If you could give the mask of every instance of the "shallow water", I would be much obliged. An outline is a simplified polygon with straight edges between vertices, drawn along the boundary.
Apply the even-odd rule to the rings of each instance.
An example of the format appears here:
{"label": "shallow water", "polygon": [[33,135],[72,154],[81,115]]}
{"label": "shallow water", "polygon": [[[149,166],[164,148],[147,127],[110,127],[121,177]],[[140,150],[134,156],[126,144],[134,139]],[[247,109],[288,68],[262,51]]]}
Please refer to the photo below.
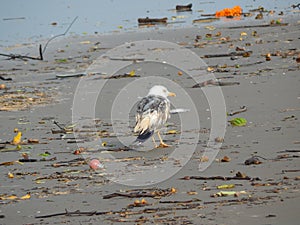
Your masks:
{"label": "shallow water", "polygon": [[[192,20],[199,18],[201,13],[209,14],[226,7],[232,7],[239,4],[245,11],[262,6],[269,10],[284,11],[290,7],[296,1],[290,0],[285,1],[279,0],[272,0],[268,1],[256,0],[237,0],[215,1],[210,0],[204,1],[200,1],[192,0],[188,1],[158,0],[151,1],[143,0],[130,0],[126,1],[122,0],[91,0],[87,1],[81,0],[74,1],[68,0],[54,0],[50,1],[30,0],[13,0],[1,2],[0,13],[0,46],[7,46],[19,43],[24,43],[33,42],[39,39],[46,39],[58,34],[64,33],[67,28],[74,18],[78,15],[78,18],[69,31],[68,35],[76,34],[82,35],[98,33],[119,32],[129,31],[138,29],[137,18],[142,17],[168,17],[169,22],[175,22],[170,28],[183,26],[186,27],[192,26]],[[186,12],[178,13],[173,10],[177,4],[188,4],[193,3],[193,12]],[[183,17],[172,20],[171,17],[179,15]],[[57,25],[50,25],[53,23],[57,23]]]}

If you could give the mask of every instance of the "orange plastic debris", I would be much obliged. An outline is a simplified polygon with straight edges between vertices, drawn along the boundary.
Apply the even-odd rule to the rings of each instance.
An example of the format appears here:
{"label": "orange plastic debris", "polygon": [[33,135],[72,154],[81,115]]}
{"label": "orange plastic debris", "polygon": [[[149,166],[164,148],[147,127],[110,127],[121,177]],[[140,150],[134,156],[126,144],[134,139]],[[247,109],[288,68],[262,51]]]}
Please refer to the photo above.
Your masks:
{"label": "orange plastic debris", "polygon": [[239,6],[235,6],[232,8],[224,8],[223,10],[219,11],[216,12],[215,16],[218,17],[236,16],[240,16],[242,13],[242,8]]}

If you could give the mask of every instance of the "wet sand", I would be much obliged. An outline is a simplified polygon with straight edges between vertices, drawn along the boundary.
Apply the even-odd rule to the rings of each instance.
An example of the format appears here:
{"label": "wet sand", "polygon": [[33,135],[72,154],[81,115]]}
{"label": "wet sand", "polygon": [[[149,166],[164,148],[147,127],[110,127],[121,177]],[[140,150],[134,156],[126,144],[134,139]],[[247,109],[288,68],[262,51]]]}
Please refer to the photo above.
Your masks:
{"label": "wet sand", "polygon": [[[6,78],[10,77],[13,81],[0,81],[8,87],[8,92],[29,91],[41,91],[49,96],[48,103],[43,106],[34,106],[22,111],[2,111],[0,116],[1,142],[10,140],[14,137],[13,128],[22,129],[24,141],[33,137],[41,142],[37,144],[22,145],[22,150],[1,152],[1,163],[21,159],[21,151],[29,154],[30,158],[41,159],[40,153],[51,152],[47,159],[55,157],[54,161],[27,162],[23,164],[2,165],[0,180],[1,195],[0,224],[119,224],[123,222],[129,224],[298,224],[299,190],[299,109],[299,65],[296,61],[299,53],[299,15],[283,19],[287,26],[241,28],[229,28],[249,24],[232,21],[225,26],[215,26],[214,30],[196,27],[176,30],[158,29],[151,32],[142,32],[110,35],[63,38],[53,41],[45,53],[45,61],[2,60],[1,75]],[[81,156],[72,154],[78,147],[76,143],[68,143],[74,134],[66,134],[66,139],[61,139],[59,134],[53,134],[50,130],[58,130],[52,120],[58,121],[62,124],[72,123],[72,108],[74,92],[81,78],[56,79],[57,74],[79,73],[85,71],[101,54],[123,43],[148,39],[161,40],[175,43],[194,52],[201,57],[208,67],[213,68],[215,77],[223,82],[238,82],[238,85],[222,86],[227,112],[238,110],[242,106],[247,106],[247,111],[228,118],[241,117],[246,118],[248,122],[245,127],[233,127],[228,122],[222,147],[213,163],[203,172],[198,171],[198,167],[209,136],[210,122],[209,106],[204,95],[198,95],[200,89],[191,87],[193,83],[185,76],[179,77],[177,67],[156,67],[141,63],[120,71],[120,75],[140,66],[141,76],[148,76],[154,71],[163,77],[180,82],[192,97],[200,114],[201,128],[197,131],[200,135],[196,149],[188,163],[183,166],[179,163],[175,166],[180,169],[174,176],[157,184],[139,187],[122,185],[110,181],[104,170],[92,171],[84,161],[88,157],[84,152]],[[173,151],[173,147],[142,152],[125,151],[112,153],[119,159],[138,157],[131,163],[138,168],[148,164],[158,166]],[[150,188],[156,188],[166,192],[166,196],[144,197],[148,204],[134,204],[135,200],[141,200],[143,197],[118,197],[103,199],[103,196],[114,193],[138,193],[130,191],[142,188],[145,192]],[[97,116],[103,122],[99,129],[112,133],[107,116],[110,109],[106,105],[116,93],[107,91],[103,103],[98,105]],[[248,57],[217,57],[205,58],[206,55],[236,52],[237,46],[253,53]],[[208,178],[214,176],[235,177],[238,171],[253,179],[202,180],[199,176]],[[72,216],[60,215],[47,218],[35,218],[40,216],[66,212],[71,211],[91,212],[91,215]],[[109,81],[116,92],[131,79],[140,78],[123,78]],[[37,54],[37,45],[13,49],[15,52]],[[237,196],[210,197],[221,191],[236,191],[241,193]],[[254,155],[259,156],[262,164],[244,165],[245,160]],[[174,145],[180,135],[165,135],[166,142]],[[180,129],[178,116],[174,115],[171,119],[172,129]],[[18,199],[12,200],[7,197],[14,195],[21,197],[30,192],[31,198],[26,200]],[[117,144],[116,137],[110,136],[102,138],[109,144]],[[223,184],[236,184],[232,189],[216,189]],[[231,158],[230,162],[220,162],[225,155]],[[271,53],[271,60],[267,62],[265,54]],[[252,25],[265,24],[265,21],[256,21]],[[9,172],[13,174],[13,179],[6,176]],[[7,143],[6,148],[15,148]],[[203,38],[195,41],[197,35]],[[248,35],[240,35],[243,31]]]}

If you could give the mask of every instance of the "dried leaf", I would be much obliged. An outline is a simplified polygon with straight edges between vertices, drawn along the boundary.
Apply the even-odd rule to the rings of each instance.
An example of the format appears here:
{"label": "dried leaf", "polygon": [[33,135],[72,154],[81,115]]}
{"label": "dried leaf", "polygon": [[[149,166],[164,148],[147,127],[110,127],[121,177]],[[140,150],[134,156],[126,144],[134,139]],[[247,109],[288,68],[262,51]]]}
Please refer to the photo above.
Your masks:
{"label": "dried leaf", "polygon": [[39,143],[39,140],[37,139],[28,139],[28,143],[35,143],[35,144]]}
{"label": "dried leaf", "polygon": [[7,175],[8,177],[9,178],[14,178],[14,174],[10,172],[9,171]]}
{"label": "dried leaf", "polygon": [[26,200],[31,198],[31,194],[29,193],[27,193],[27,194],[19,198],[22,200]]}
{"label": "dried leaf", "polygon": [[173,186],[170,191],[172,193],[176,193],[177,191]]}
{"label": "dried leaf", "polygon": [[199,194],[195,191],[188,191],[187,194],[190,195],[196,195]]}
{"label": "dried leaf", "polygon": [[14,200],[18,198],[16,195],[13,195],[9,196],[0,196],[0,200]]}
{"label": "dried leaf", "polygon": [[215,142],[221,143],[224,142],[224,138],[222,137],[216,137],[215,140]]}
{"label": "dried leaf", "polygon": [[225,185],[221,185],[217,186],[217,189],[228,189],[236,187],[235,186],[235,184],[223,184]]}
{"label": "dried leaf", "polygon": [[167,134],[176,134],[180,132],[176,130],[169,130],[168,132],[167,130]]}
{"label": "dried leaf", "polygon": [[13,138],[12,143],[13,145],[17,145],[21,143],[22,133],[22,132],[17,129],[19,128],[15,128],[14,131],[16,133],[17,133],[15,137]]}
{"label": "dried leaf", "polygon": [[135,70],[133,70],[128,73],[129,76],[133,76],[134,77],[136,75]]}
{"label": "dried leaf", "polygon": [[88,41],[81,41],[80,44],[90,44],[92,42],[90,41],[86,40]]}
{"label": "dried leaf", "polygon": [[230,162],[231,160],[231,158],[227,156],[224,156],[221,160],[221,162]]}
{"label": "dried leaf", "polygon": [[203,156],[200,158],[200,162],[208,162],[209,160],[209,158],[207,156]]}

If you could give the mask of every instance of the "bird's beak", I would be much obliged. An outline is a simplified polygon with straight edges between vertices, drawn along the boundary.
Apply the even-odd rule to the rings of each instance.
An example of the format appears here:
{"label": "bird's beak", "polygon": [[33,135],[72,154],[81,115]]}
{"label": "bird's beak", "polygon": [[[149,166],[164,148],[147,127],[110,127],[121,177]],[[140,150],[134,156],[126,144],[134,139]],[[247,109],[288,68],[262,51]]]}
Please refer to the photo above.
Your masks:
{"label": "bird's beak", "polygon": [[175,93],[171,92],[170,93],[169,91],[168,96],[173,97],[177,96],[176,95]]}

